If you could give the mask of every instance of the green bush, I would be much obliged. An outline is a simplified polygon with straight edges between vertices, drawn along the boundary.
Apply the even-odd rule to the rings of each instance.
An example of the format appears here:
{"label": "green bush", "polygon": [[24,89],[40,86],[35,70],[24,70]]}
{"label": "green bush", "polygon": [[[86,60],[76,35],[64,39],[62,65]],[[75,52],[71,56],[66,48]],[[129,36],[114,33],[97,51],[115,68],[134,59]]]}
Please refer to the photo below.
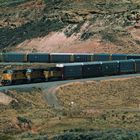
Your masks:
{"label": "green bush", "polygon": [[2,134],[0,134],[0,140],[13,140],[15,139],[10,136]]}
{"label": "green bush", "polygon": [[115,33],[111,32],[106,31],[108,30],[104,30],[100,32],[100,34],[103,40],[114,43],[118,41],[117,38],[118,40],[116,33],[114,32]]}
{"label": "green bush", "polygon": [[55,139],[52,140],[139,140],[140,138],[140,132],[134,131],[127,131],[120,129],[111,129],[113,130],[99,131],[92,131],[84,132],[86,131],[80,132],[67,132],[61,135],[59,135],[53,138]]}
{"label": "green bush", "polygon": [[48,20],[45,18],[43,18],[38,21],[32,22],[25,24],[20,27],[14,29],[8,28],[0,28],[0,48],[4,48],[10,46],[14,46],[18,44],[19,44],[27,39],[28,39],[44,36],[48,34],[49,32],[53,31],[57,31],[62,29],[65,25],[61,22],[57,20]]}

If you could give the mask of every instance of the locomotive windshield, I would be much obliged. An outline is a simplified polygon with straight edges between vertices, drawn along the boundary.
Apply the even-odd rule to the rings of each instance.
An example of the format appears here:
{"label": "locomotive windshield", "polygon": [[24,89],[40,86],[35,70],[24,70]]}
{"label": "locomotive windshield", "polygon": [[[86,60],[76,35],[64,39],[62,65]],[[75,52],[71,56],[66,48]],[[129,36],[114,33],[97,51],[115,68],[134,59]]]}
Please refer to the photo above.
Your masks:
{"label": "locomotive windshield", "polygon": [[27,69],[27,73],[31,73],[32,71],[32,69]]}
{"label": "locomotive windshield", "polygon": [[11,70],[4,70],[3,73],[9,73],[10,74],[14,72]]}

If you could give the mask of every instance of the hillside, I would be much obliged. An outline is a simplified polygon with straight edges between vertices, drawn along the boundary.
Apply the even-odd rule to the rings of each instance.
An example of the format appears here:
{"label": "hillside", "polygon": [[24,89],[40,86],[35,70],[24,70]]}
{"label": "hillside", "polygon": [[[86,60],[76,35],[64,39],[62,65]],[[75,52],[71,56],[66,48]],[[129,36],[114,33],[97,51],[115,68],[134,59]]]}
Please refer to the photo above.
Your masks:
{"label": "hillside", "polygon": [[61,109],[55,108],[55,106],[51,106],[46,97],[48,93],[51,93],[51,91],[47,91],[44,87],[36,88],[34,87],[30,88],[26,88],[11,90],[5,90],[4,92],[0,92],[0,139],[4,139],[8,140],[8,135],[10,140],[47,140],[47,138],[51,140],[90,140],[94,139],[99,140],[107,140],[111,138],[113,140],[140,140],[140,97],[139,90],[140,78],[123,79],[118,79],[102,81],[92,81],[72,83],[57,86],[52,92],[54,91],[59,103],[62,107]]}
{"label": "hillside", "polygon": [[111,0],[0,0],[0,50],[6,50],[27,51],[36,51],[59,52],[97,52],[120,53],[140,53],[140,0],[125,0],[121,1],[115,0],[109,1]]}

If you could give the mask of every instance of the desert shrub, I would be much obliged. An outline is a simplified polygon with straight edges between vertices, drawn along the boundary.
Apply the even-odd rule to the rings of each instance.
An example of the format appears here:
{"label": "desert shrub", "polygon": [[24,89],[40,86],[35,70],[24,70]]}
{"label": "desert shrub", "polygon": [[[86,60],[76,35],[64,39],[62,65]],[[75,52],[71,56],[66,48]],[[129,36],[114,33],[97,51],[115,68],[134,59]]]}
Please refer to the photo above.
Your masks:
{"label": "desert shrub", "polygon": [[22,139],[26,139],[33,140],[48,140],[48,136],[47,135],[35,134],[28,132],[26,132],[22,134],[23,135],[19,137]]}
{"label": "desert shrub", "polygon": [[10,136],[2,134],[0,134],[0,140],[14,140],[14,138]]}
{"label": "desert shrub", "polygon": [[105,30],[104,30],[100,32],[100,34],[103,40],[114,43],[117,42],[117,37],[116,33],[109,32]]}
{"label": "desert shrub", "polygon": [[85,132],[87,131],[83,132],[67,132],[61,135],[59,135],[55,137],[54,136],[54,140],[110,140],[108,139],[115,140],[139,140],[140,138],[140,132],[134,131],[128,131],[120,129],[111,129],[113,130],[99,131],[93,131]]}
{"label": "desert shrub", "polygon": [[81,40],[86,40],[90,38],[90,37],[94,35],[94,33],[92,32],[86,32],[81,35]]}
{"label": "desert shrub", "polygon": [[52,31],[56,31],[61,30],[64,26],[65,25],[61,22],[57,20],[52,20],[54,21],[48,20],[44,20],[43,18],[38,21],[32,22],[30,22],[28,23],[23,25],[20,27],[14,29],[8,28],[0,28],[0,48],[4,48],[8,46],[13,46],[18,44],[24,41],[24,40],[33,38],[38,37],[44,36],[48,34],[48,33]]}
{"label": "desert shrub", "polygon": [[139,45],[140,45],[140,40],[136,40],[135,42]]}

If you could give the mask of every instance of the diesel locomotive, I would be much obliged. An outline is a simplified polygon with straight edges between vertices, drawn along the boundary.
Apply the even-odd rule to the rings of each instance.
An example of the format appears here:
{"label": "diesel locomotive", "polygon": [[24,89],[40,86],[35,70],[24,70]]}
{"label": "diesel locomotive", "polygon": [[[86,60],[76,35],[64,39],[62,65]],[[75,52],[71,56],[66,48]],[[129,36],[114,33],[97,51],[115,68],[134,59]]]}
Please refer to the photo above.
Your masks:
{"label": "diesel locomotive", "polygon": [[54,67],[50,67],[52,68],[44,69],[40,68],[36,69],[35,68],[31,69],[30,67],[30,69],[16,70],[4,70],[2,76],[1,84],[4,86],[9,85],[13,85],[29,83],[43,82],[52,80],[56,80],[60,79],[61,75],[61,71],[58,68]]}

